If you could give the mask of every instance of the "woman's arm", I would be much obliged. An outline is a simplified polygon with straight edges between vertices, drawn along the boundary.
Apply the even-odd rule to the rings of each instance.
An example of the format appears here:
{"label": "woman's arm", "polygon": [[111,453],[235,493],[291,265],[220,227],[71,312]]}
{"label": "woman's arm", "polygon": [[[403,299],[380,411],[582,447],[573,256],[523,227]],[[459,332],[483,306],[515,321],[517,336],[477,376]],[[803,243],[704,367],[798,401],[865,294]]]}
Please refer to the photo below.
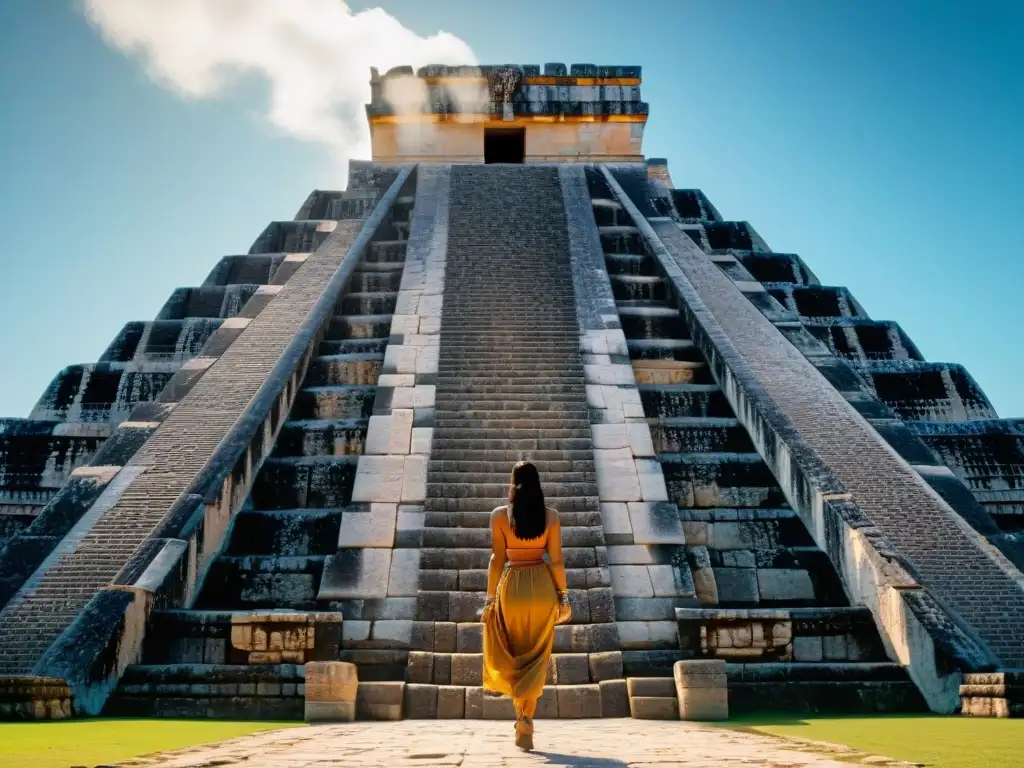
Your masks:
{"label": "woman's arm", "polygon": [[563,592],[567,589],[567,582],[562,550],[560,521],[556,510],[552,510],[549,525],[547,548],[550,569],[556,590]]}
{"label": "woman's arm", "polygon": [[486,597],[489,601],[495,597],[497,586],[507,557],[506,550],[506,540],[502,523],[503,519],[507,518],[507,513],[504,507],[499,507],[492,512],[490,523],[492,546],[492,552],[489,563]]}

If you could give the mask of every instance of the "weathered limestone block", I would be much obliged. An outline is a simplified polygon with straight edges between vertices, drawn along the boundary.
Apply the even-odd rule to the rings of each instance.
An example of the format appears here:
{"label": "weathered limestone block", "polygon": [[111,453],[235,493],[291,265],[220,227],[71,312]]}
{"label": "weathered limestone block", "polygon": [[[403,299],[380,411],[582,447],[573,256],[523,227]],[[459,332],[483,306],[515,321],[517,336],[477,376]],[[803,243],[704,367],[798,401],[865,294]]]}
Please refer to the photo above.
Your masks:
{"label": "weathered limestone block", "polygon": [[406,683],[402,682],[360,682],[358,686],[356,701],[356,713],[359,718],[373,720],[401,720],[402,716]]}
{"label": "weathered limestone block", "polygon": [[439,686],[431,684],[420,684],[410,683],[405,685],[404,696],[406,718],[415,719],[433,719],[438,717]]}
{"label": "weathered limestone block", "polygon": [[305,665],[305,722],[350,722],[355,719],[357,694],[359,688],[356,665],[338,661],[325,661],[321,662],[310,662]]}
{"label": "weathered limestone block", "polygon": [[515,709],[513,701],[511,697],[502,695],[496,695],[485,690],[483,693],[481,710],[482,714],[482,719],[491,720],[515,720]]}
{"label": "weathered limestone block", "polygon": [[57,678],[66,682],[72,691],[75,715],[98,715],[126,669],[141,659],[147,621],[154,601],[154,593],[142,587],[117,585],[103,588],[92,598],[77,620],[65,631],[42,657],[35,669],[42,677]]}
{"label": "weathered limestone block", "polygon": [[48,677],[23,676],[0,677],[0,721],[21,720],[57,720],[70,718],[72,714],[71,688],[61,679]]}
{"label": "weathered limestone block", "polygon": [[961,714],[965,716],[982,717],[1024,717],[1024,672],[965,673],[959,692],[961,699]]}
{"label": "weathered limestone block", "polygon": [[621,718],[630,716],[630,705],[626,681],[625,679],[601,680],[599,685],[601,700],[601,716],[607,718]]}
{"label": "weathered limestone block", "polygon": [[398,505],[394,503],[371,503],[367,505],[352,505],[344,511],[339,533],[339,548],[362,548],[367,547],[390,548],[394,545],[397,517]]}
{"label": "weathered limestone block", "polygon": [[789,613],[782,610],[696,609],[677,608],[675,612],[681,650],[695,652],[703,658],[722,658],[740,662],[747,660],[769,660],[790,661],[793,655],[793,638],[792,623]]}
{"label": "weathered limestone block", "polygon": [[437,690],[437,719],[461,719],[465,716],[467,688],[460,686],[452,686],[438,685]]}
{"label": "weathered limestone block", "polygon": [[677,661],[673,668],[678,704],[679,718],[683,720],[723,720],[728,719],[727,681],[724,661],[706,661]]}
{"label": "weathered limestone block", "polygon": [[657,677],[627,678],[626,683],[629,699],[630,714],[633,718],[640,719],[675,720],[678,716],[674,683],[671,678]]}
{"label": "weathered limestone block", "polygon": [[231,618],[230,648],[226,655],[227,662],[234,664],[274,664],[289,663],[302,664],[308,661],[330,661],[338,658],[342,632],[342,615],[337,613],[273,612],[260,613],[233,614]]}
{"label": "weathered limestone block", "polygon": [[621,651],[608,651],[588,654],[588,659],[590,674],[590,680],[598,683],[603,681],[621,678],[623,673],[622,656]]}
{"label": "weathered limestone block", "polygon": [[565,719],[593,718],[601,717],[602,708],[601,703],[601,690],[599,684],[589,684],[585,685],[561,685],[556,688],[557,697],[558,717]]}
{"label": "weathered limestone block", "polygon": [[382,598],[386,597],[391,567],[392,552],[390,548],[355,548],[341,550],[326,559],[318,600]]}

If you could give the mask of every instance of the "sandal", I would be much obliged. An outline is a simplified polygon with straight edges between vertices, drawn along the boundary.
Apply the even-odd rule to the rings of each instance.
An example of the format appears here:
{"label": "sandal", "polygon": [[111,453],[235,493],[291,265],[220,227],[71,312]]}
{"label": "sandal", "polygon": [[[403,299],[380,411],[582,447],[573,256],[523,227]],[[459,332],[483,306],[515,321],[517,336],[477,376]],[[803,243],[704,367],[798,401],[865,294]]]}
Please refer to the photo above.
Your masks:
{"label": "sandal", "polygon": [[522,750],[527,751],[533,750],[533,722],[531,718],[524,716],[516,720],[516,728],[515,745]]}

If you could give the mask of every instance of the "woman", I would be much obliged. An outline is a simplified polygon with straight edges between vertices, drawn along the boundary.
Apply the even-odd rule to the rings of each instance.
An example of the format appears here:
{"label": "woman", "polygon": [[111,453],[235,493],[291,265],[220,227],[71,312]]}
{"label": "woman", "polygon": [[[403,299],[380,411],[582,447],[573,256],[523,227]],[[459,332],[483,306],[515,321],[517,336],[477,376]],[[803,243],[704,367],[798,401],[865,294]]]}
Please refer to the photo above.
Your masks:
{"label": "woman", "polygon": [[516,464],[512,471],[507,505],[493,510],[490,521],[492,552],[489,565],[486,601],[483,611],[483,684],[486,689],[512,696],[516,712],[516,745],[525,751],[533,748],[533,716],[544,685],[554,639],[554,627],[569,620],[571,616],[561,544],[561,531],[557,510],[545,507],[537,469],[531,462],[523,461]]}

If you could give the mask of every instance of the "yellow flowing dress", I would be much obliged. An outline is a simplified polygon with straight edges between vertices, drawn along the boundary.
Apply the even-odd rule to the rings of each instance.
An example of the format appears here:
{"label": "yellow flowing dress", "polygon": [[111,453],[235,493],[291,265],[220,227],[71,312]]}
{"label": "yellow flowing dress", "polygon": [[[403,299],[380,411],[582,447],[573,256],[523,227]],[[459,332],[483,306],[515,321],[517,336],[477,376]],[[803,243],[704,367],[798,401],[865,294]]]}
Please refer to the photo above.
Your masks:
{"label": "yellow flowing dress", "polygon": [[[540,538],[524,541],[513,535],[504,508],[498,508],[492,520],[492,549],[499,566],[504,560],[504,568],[497,586],[494,603],[483,613],[483,685],[485,689],[514,697],[517,711],[532,718],[545,683],[554,640],[554,629],[559,611],[555,572],[565,581],[561,549],[561,533],[556,511],[548,510],[548,526]],[[542,560],[546,551],[551,565]]]}

